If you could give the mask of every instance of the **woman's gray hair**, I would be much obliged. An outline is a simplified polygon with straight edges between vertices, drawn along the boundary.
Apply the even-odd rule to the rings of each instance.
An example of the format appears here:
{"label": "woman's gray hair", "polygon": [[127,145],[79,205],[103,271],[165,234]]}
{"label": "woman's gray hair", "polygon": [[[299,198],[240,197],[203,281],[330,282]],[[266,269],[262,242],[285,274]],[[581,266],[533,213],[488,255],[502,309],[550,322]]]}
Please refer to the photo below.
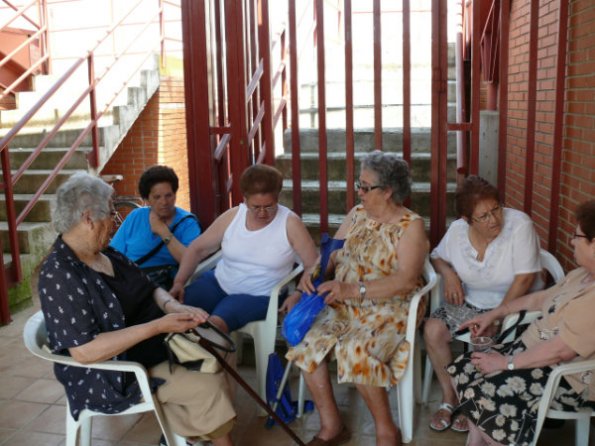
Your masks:
{"label": "woman's gray hair", "polygon": [[378,176],[378,185],[384,188],[389,187],[392,189],[392,200],[397,204],[402,204],[405,199],[411,194],[411,184],[412,182],[407,162],[393,153],[388,153],[376,150],[363,157],[361,164],[361,169],[372,171]]}
{"label": "woman's gray hair", "polygon": [[99,178],[84,172],[77,172],[59,187],[56,193],[56,199],[55,206],[53,210],[52,219],[55,230],[61,234],[67,232],[80,222],[82,216],[85,211],[90,211],[91,219],[96,220],[104,218],[111,213],[110,203],[109,201],[114,191],[112,187]]}

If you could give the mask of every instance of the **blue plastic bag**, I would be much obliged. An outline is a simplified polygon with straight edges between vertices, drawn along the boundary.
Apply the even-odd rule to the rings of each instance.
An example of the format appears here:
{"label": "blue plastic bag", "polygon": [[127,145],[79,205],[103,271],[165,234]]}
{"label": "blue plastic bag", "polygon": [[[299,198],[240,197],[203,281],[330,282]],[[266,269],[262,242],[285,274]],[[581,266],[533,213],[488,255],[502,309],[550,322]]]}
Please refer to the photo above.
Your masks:
{"label": "blue plastic bag", "polygon": [[[286,316],[283,322],[282,329],[282,334],[291,346],[297,345],[303,338],[310,328],[314,320],[319,313],[325,306],[324,297],[319,295],[315,292],[311,294],[304,292],[299,301]],[[320,273],[313,281],[314,286],[317,287],[323,282],[330,255],[333,251],[342,248],[345,241],[331,238],[326,233],[322,235],[321,248],[321,258]]]}
{"label": "blue plastic bag", "polygon": [[[267,403],[272,407],[276,400],[276,396],[281,385],[283,377],[284,370],[279,357],[275,351],[269,355],[269,358],[267,368],[266,391]],[[277,402],[277,406],[274,412],[286,423],[290,423],[297,417],[297,409],[296,405],[292,400],[289,386],[286,384],[281,396]]]}

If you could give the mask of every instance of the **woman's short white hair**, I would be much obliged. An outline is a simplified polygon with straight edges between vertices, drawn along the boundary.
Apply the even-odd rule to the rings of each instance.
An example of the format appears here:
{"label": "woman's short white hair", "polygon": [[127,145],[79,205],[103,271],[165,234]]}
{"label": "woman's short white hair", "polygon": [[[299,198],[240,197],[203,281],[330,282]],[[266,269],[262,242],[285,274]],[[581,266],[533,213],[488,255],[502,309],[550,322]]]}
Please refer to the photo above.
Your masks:
{"label": "woman's short white hair", "polygon": [[80,222],[82,216],[85,211],[90,211],[91,219],[96,220],[102,219],[111,214],[110,199],[114,191],[112,187],[99,178],[84,172],[77,172],[59,187],[56,193],[56,200],[52,215],[52,220],[55,230],[61,234],[67,232]]}

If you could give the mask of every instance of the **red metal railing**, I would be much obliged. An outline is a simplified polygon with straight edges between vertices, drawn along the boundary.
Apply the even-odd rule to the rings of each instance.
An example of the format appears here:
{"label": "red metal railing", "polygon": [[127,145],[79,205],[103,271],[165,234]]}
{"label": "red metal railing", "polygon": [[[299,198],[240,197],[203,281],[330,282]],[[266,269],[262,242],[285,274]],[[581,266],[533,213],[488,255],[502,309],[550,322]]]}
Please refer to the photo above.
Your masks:
{"label": "red metal railing", "polygon": [[[6,5],[6,9],[14,11],[14,14],[10,15],[7,21],[0,26],[0,34],[11,28],[10,25],[19,20],[24,20],[31,27],[34,32],[0,60],[0,69],[10,62],[23,50],[35,46],[39,47],[39,58],[30,65],[18,78],[8,85],[0,84],[3,90],[0,94],[0,102],[19,89],[24,82],[29,79],[31,75],[40,72],[47,74],[50,70],[50,56],[48,44],[49,38],[49,30],[47,20],[47,0],[32,0],[28,3],[19,7],[14,5],[7,0],[1,0],[2,4]],[[9,12],[5,10],[4,13]]]}
{"label": "red metal railing", "polygon": [[[2,163],[3,182],[0,186],[4,192],[6,200],[9,238],[12,266],[3,277],[8,278],[0,287],[2,307],[8,308],[7,288],[10,283],[19,282],[22,278],[20,259],[20,251],[17,234],[17,228],[25,219],[39,199],[89,134],[92,140],[92,149],[89,156],[90,165],[97,168],[99,161],[99,143],[98,124],[100,119],[111,107],[118,96],[128,85],[132,77],[156,52],[164,49],[163,14],[163,2],[160,0],[154,14],[150,15],[141,25],[138,32],[129,34],[129,41],[113,57],[113,61],[108,64],[101,75],[95,77],[95,54],[101,44],[113,35],[125,22],[130,17],[142,7],[144,12],[150,2],[146,0],[138,0],[119,20],[113,24],[86,55],[77,59],[10,131],[0,141],[0,155]],[[68,109],[45,136],[31,154],[14,174],[11,171],[9,160],[9,146],[13,140],[49,99],[64,88],[68,88],[66,82],[73,77],[77,70],[86,65],[89,85],[71,103]],[[16,214],[13,193],[14,186],[44,149],[85,99],[89,99],[90,120],[61,159],[52,170],[46,179],[18,215]],[[137,66],[129,67],[128,76],[120,79],[121,83],[111,89],[112,94],[98,111],[96,100],[96,93],[98,86],[114,68],[119,61],[126,60],[124,56],[131,52],[135,42],[148,36],[146,32],[155,23],[161,24],[156,46],[148,48],[141,56]],[[9,314],[3,310],[1,323],[9,322]],[[168,2],[171,6],[176,4]]]}
{"label": "red metal railing", "polygon": [[[288,64],[287,29],[280,30],[271,44],[268,0],[239,0],[223,2],[212,1],[204,2],[182,1],[183,30],[185,45],[185,79],[191,84],[186,87],[188,141],[190,172],[202,172],[196,182],[191,183],[191,205],[205,224],[209,224],[221,212],[242,200],[238,178],[247,166],[253,163],[273,163],[275,150],[274,130],[281,122],[284,130],[287,125],[286,109],[288,101],[287,68]],[[209,100],[196,104],[196,97],[211,98],[213,107],[209,107]],[[216,191],[211,197],[199,193],[206,190]],[[207,66],[213,67],[209,73],[203,69]],[[274,91],[281,92],[274,98]],[[204,147],[213,147],[205,152]]]}

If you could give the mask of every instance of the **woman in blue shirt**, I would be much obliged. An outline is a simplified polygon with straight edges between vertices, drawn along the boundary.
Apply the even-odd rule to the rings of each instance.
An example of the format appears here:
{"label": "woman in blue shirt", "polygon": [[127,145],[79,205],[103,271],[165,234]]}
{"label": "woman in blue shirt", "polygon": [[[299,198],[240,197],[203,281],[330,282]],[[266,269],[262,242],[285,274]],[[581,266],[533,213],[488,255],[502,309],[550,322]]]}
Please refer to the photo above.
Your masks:
{"label": "woman in blue shirt", "polygon": [[[179,180],[173,169],[167,166],[157,165],[149,168],[141,175],[138,187],[141,196],[149,206],[133,210],[127,217],[110,242],[110,246],[114,248],[139,265],[153,280],[166,289],[171,288],[171,283],[187,246],[200,235],[201,231],[198,221],[194,215],[182,209],[175,206]],[[154,249],[158,249],[150,257],[146,258]]]}

